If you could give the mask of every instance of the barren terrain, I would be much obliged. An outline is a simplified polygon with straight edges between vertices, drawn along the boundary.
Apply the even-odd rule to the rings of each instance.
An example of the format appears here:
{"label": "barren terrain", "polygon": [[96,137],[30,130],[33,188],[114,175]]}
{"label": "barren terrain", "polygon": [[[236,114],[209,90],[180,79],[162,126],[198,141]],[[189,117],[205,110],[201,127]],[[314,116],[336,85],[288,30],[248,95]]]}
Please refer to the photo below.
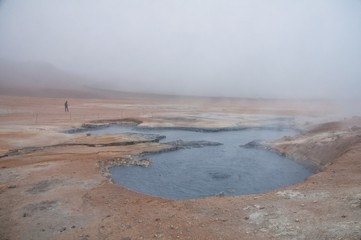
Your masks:
{"label": "barren terrain", "polygon": [[[361,117],[334,118],[334,114],[337,110],[333,104],[319,101],[291,101],[196,98],[148,97],[109,99],[98,99],[76,98],[68,99],[70,112],[63,112],[65,99],[51,98],[0,96],[0,239],[120,239],[124,240],[137,239],[356,239],[361,240]],[[319,165],[320,172],[295,185],[260,194],[187,200],[169,200],[137,193],[112,183],[107,176],[107,166],[117,164],[138,164],[136,156],[143,152],[158,151],[172,147],[142,137],[117,134],[105,136],[88,135],[84,132],[75,134],[66,134],[65,130],[79,127],[83,124],[96,124],[130,122],[150,127],[168,126],[207,128],[252,127],[273,125],[276,118],[287,118],[290,126],[302,130],[298,136],[279,139],[270,143],[275,150],[297,160]]]}

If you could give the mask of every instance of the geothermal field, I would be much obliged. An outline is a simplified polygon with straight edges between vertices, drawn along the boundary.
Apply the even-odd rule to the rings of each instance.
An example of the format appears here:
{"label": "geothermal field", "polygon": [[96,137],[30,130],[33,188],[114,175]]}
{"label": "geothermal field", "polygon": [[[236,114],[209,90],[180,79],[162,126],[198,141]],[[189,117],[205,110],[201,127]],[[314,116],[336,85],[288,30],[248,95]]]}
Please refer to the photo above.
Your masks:
{"label": "geothermal field", "polygon": [[64,98],[5,96],[1,97],[0,134],[0,239],[359,239],[361,235],[361,117],[339,117],[336,103],[321,101],[288,101],[215,98],[193,98],[162,96],[127,97],[115,99],[75,98],[68,99],[69,112],[64,111]]}
{"label": "geothermal field", "polygon": [[21,1],[0,0],[0,240],[177,240],[361,240],[361,0],[273,0],[127,0],[71,0],[53,1],[49,0]]}

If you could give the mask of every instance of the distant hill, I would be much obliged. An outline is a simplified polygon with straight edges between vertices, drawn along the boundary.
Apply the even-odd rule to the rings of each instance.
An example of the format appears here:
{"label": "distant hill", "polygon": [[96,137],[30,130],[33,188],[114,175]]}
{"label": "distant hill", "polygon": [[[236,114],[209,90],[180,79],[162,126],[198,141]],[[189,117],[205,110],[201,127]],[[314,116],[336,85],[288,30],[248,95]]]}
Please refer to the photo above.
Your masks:
{"label": "distant hill", "polygon": [[[96,87],[90,87],[95,85],[96,80],[79,75],[67,72],[57,68],[49,63],[35,62],[17,62],[0,59],[0,94],[4,95],[50,97],[62,97],[66,98],[70,97],[77,98],[110,98],[157,97],[169,97],[171,96],[145,93],[120,92],[120,91]],[[98,86],[100,81],[98,80]]]}
{"label": "distant hill", "polygon": [[50,97],[59,97],[100,98],[105,98],[110,97],[115,97],[113,92],[110,94],[102,90],[97,90],[97,89],[86,86],[92,83],[94,80],[80,75],[67,72],[57,68],[49,63],[37,62],[17,62],[0,59],[0,94],[6,95]]}
{"label": "distant hill", "polygon": [[76,90],[78,91],[82,89],[86,80],[82,77],[67,72],[59,69],[48,63],[36,62],[17,62],[0,59],[0,85],[1,93],[4,93],[4,89],[13,89],[13,91],[16,89],[23,89],[23,91],[36,92],[46,89],[57,89]]}

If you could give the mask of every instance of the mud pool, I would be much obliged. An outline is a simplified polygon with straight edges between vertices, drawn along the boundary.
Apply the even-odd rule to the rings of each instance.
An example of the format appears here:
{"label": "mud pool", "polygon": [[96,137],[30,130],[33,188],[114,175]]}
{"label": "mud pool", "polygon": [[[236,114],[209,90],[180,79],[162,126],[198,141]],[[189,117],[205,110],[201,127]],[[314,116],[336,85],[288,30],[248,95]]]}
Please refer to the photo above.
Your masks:
{"label": "mud pool", "polygon": [[112,126],[107,128],[94,130],[91,134],[124,133],[158,134],[166,137],[160,141],[165,143],[178,140],[189,141],[203,140],[222,143],[218,146],[207,146],[200,148],[189,148],[143,156],[150,159],[151,163],[149,167],[130,166],[114,167],[110,170],[113,181],[118,184],[138,192],[170,199],[185,199],[200,198],[218,195],[233,195],[250,194],[264,192],[301,182],[306,177],[312,174],[312,170],[308,167],[271,151],[258,148],[246,148],[241,146],[255,140],[266,141],[296,134],[292,129],[265,129],[259,128],[234,131],[226,131],[208,132],[172,129],[145,129],[117,126]]}

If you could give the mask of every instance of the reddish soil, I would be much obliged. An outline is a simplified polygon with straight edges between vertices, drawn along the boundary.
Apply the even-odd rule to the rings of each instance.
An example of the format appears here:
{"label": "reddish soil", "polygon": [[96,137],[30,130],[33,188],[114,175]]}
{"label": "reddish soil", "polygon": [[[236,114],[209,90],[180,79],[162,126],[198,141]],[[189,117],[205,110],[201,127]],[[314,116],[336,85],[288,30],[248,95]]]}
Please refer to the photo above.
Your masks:
{"label": "reddish soil", "polygon": [[[361,239],[361,118],[355,117],[327,123],[327,119],[333,111],[333,105],[325,102],[315,102],[188,98],[171,98],[77,99],[68,99],[70,113],[63,112],[65,99],[0,96],[0,239],[178,239]],[[306,130],[297,137],[288,137],[272,142],[275,149],[298,160],[310,162],[319,166],[323,170],[298,184],[261,194],[186,200],[169,200],[137,193],[111,183],[105,171],[107,165],[131,163],[134,156],[146,151],[158,151],[169,146],[126,135],[96,136],[87,136],[83,133],[75,134],[66,134],[61,131],[92,121],[104,122],[128,118],[136,119],[146,126],[185,126],[208,127],[241,126],[261,126],[269,122],[271,116],[292,117],[294,126]]]}

